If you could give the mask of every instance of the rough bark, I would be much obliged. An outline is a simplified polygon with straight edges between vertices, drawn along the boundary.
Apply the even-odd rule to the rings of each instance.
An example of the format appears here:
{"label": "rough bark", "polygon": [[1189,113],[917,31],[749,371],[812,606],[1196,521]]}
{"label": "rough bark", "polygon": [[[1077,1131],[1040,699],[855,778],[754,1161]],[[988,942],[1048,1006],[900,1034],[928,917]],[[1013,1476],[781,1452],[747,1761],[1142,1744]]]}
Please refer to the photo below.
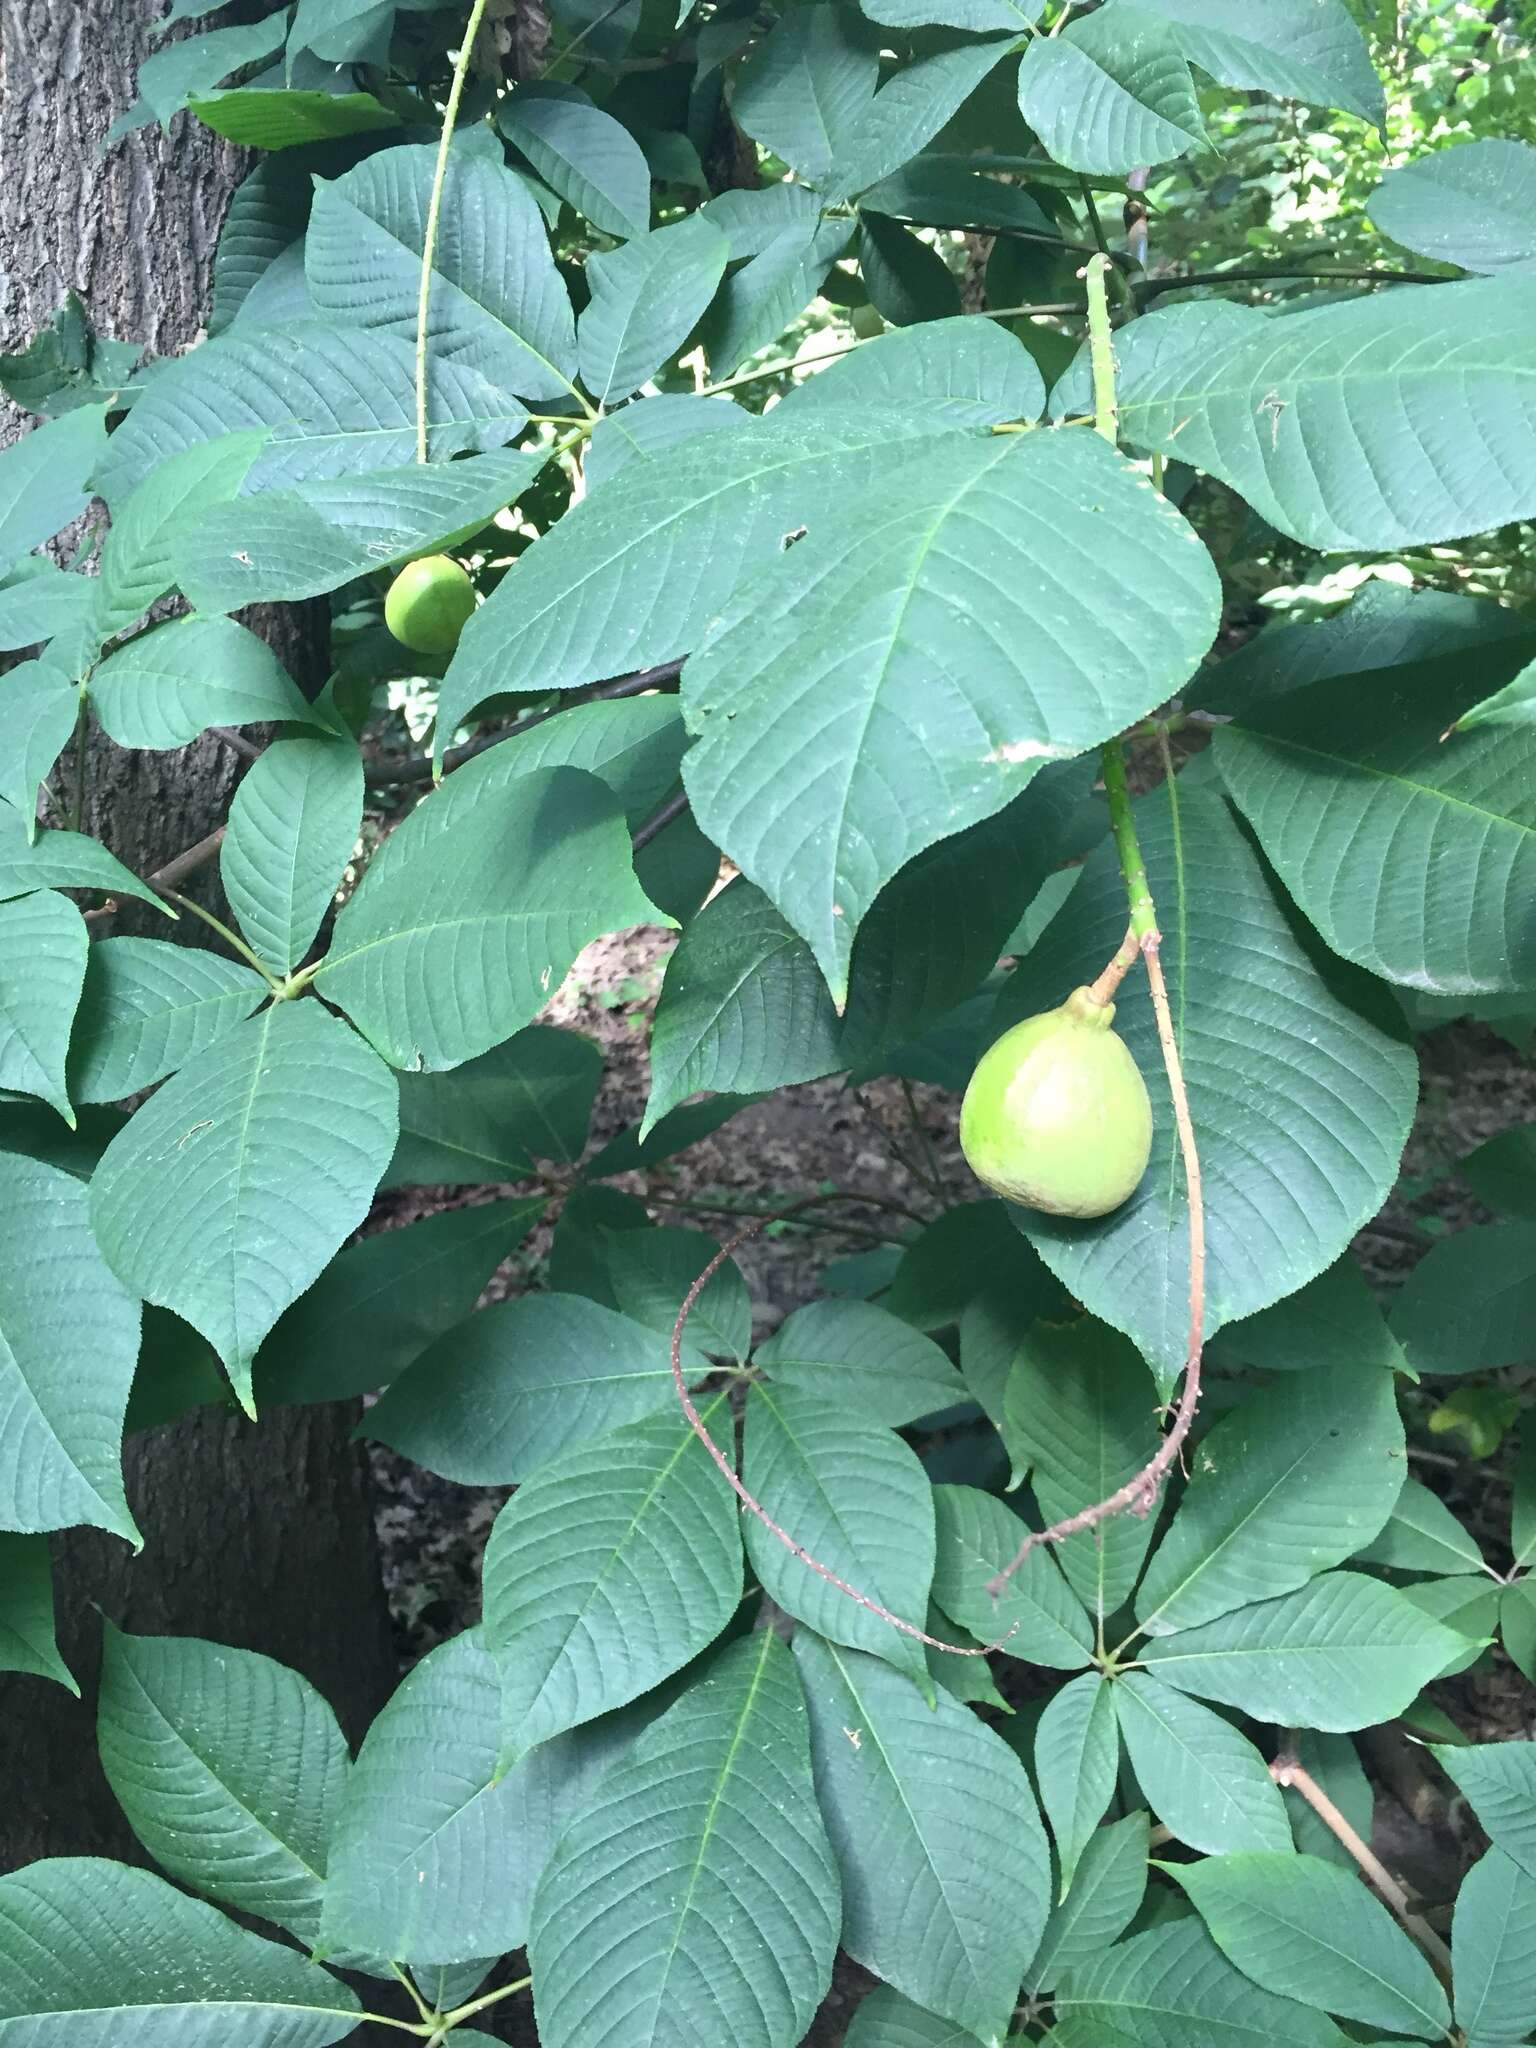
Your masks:
{"label": "rough bark", "polygon": [[[147,1543],[140,1559],[100,1532],[74,1532],[55,1541],[62,1644],[86,1692],[82,1704],[32,1678],[0,1677],[0,1871],[48,1853],[134,1853],[97,1767],[91,1718],[101,1610],[133,1631],[197,1634],[263,1651],[303,1670],[329,1696],[354,1739],[390,1688],[394,1673],[363,1462],[349,1435],[353,1416],[342,1406],[274,1411],[255,1426],[212,1408],[131,1439],[125,1450],[128,1491]],[[167,133],[147,127],[103,155],[100,145],[113,119],[133,102],[135,74],[165,0],[116,0],[90,7],[73,0],[0,0],[0,327],[7,349],[22,346],[74,288],[102,333],[145,341],[156,354],[177,353],[196,339],[202,322],[217,230],[246,159],[183,115]],[[87,822],[129,865],[146,872],[208,832],[224,817],[241,762],[229,747],[212,738],[175,753],[140,754],[92,744]],[[312,691],[323,678],[324,618],[295,612],[263,622],[283,658]],[[13,408],[0,406],[0,445],[29,425]]]}

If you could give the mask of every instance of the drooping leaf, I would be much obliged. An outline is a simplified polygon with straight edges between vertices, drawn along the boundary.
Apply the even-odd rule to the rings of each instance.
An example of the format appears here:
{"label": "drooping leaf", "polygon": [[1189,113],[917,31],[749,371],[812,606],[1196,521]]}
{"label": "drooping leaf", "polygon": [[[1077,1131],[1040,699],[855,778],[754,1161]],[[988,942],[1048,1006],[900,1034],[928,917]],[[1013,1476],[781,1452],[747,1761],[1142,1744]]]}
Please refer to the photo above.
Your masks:
{"label": "drooping leaf", "polygon": [[724,233],[696,214],[638,238],[615,250],[590,256],[585,269],[592,296],[578,323],[578,348],[582,380],[599,404],[629,396],[658,371],[687,338],[710,303],[724,273],[730,246]]}
{"label": "drooping leaf", "polygon": [[1081,1962],[1056,1986],[1052,2048],[1121,2048],[1275,2048],[1343,2048],[1346,2038],[1329,2018],[1293,2000],[1266,1992],[1226,1960],[1197,1917],[1151,1928]]}
{"label": "drooping leaf", "polygon": [[[1221,478],[1279,531],[1314,548],[1377,550],[1453,539],[1529,516],[1536,503],[1529,453],[1536,438],[1523,398],[1536,344],[1536,278],[1512,277],[1375,295],[1298,310],[1281,319],[1224,301],[1160,310],[1119,337],[1117,396],[1122,433],[1136,446],[1155,448]],[[1052,402],[1063,410],[1079,410],[1088,391],[1084,371],[1075,368]]]}
{"label": "drooping leaf", "polygon": [[[173,541],[187,523],[206,521],[227,499],[232,499],[268,440],[268,428],[260,427],[196,442],[158,464],[121,499],[101,551],[99,627],[104,638],[127,627],[178,583],[178,569],[173,557]],[[259,539],[249,509],[240,515],[243,522],[240,545]]]}
{"label": "drooping leaf", "polygon": [[1493,2048],[1525,2040],[1536,2025],[1536,1880],[1496,1847],[1488,1851],[1468,1873],[1458,1893],[1452,1929],[1452,1953],[1457,2025],[1477,2048]]}
{"label": "drooping leaf", "polygon": [[619,121],[571,90],[525,83],[497,108],[497,124],[547,185],[601,232],[622,239],[645,236],[651,221],[651,175],[641,146]]}
{"label": "drooping leaf", "polygon": [[336,138],[393,129],[400,125],[400,116],[367,92],[335,93],[316,90],[234,89],[192,97],[188,109],[207,126],[240,146],[266,150],[277,150]]}
{"label": "drooping leaf", "polygon": [[6,573],[23,557],[85,511],[92,497],[88,482],[106,445],[106,405],[98,404],[79,408],[34,428],[0,451],[0,573]]}
{"label": "drooping leaf", "polygon": [[1036,38],[1025,48],[1019,83],[1021,112],[1052,159],[1080,172],[1118,172],[1175,159],[1205,142],[1204,124],[1180,39],[1156,7],[1118,0],[1114,7],[1068,22],[1060,34]]}
{"label": "drooping leaf", "polygon": [[[1416,1094],[1417,1062],[1385,1005],[1362,979],[1307,947],[1226,804],[1206,792],[1179,792],[1175,782],[1136,803],[1138,830],[1164,937],[1162,955],[1204,1177],[1207,1226],[1206,1331],[1271,1304],[1326,1269],[1384,1200],[1394,1181]],[[1140,1067],[1155,1107],[1152,1162],[1135,1196],[1109,1218],[1086,1224],[1018,1210],[1014,1218],[1064,1285],[1099,1317],[1129,1332],[1166,1389],[1184,1361],[1187,1319],[1187,1206],[1150,999],[1141,980],[1128,978],[1118,993],[1116,1025]],[[998,1026],[1059,1003],[1071,988],[1093,978],[1119,945],[1125,926],[1125,893],[1112,847],[1092,855],[1068,902],[1014,974],[999,1003]]]}
{"label": "drooping leaf", "polygon": [[793,1647],[809,1703],[817,1791],[841,1872],[844,1897],[843,1948],[916,2004],[992,2040],[1002,2034],[1046,1919],[1049,1888],[1049,1852],[1024,1767],[1012,1750],[965,1706],[940,1691],[931,1710],[913,1683],[883,1661],[830,1644],[802,1628]]}
{"label": "drooping leaf", "polygon": [[386,1187],[415,1184],[467,1185],[520,1180],[534,1173],[536,1158],[571,1166],[585,1147],[590,1112],[602,1074],[602,1054],[592,1041],[570,1031],[533,1024],[476,1059],[452,1070],[451,1080],[434,1074],[403,1074],[400,1083],[400,1140],[383,1183]]}
{"label": "drooping leaf", "polygon": [[55,1634],[54,1597],[49,1550],[43,1534],[0,1534],[0,1671],[21,1673],[54,1680],[78,1695],[79,1687],[60,1653]]}
{"label": "drooping leaf", "polygon": [[232,805],[220,857],[220,878],[242,932],[269,969],[281,976],[291,972],[310,949],[360,832],[364,791],[361,757],[351,740],[317,737],[280,740],[265,748],[241,782]]}
{"label": "drooping leaf", "polygon": [[1384,117],[1384,93],[1365,39],[1345,0],[1266,0],[1262,9],[1251,9],[1238,0],[1136,0],[1170,24],[1188,61],[1226,86],[1300,100],[1318,108],[1342,108],[1378,125]]}
{"label": "drooping leaf", "polygon": [[676,1401],[664,1337],[607,1307],[574,1294],[547,1293],[494,1303],[443,1333],[367,1413],[366,1432],[431,1470],[464,1484],[511,1484],[529,1479],[561,1455],[595,1443],[614,1429],[671,1407]]}
{"label": "drooping leaf", "polygon": [[879,53],[875,40],[860,32],[856,15],[824,2],[784,13],[760,42],[738,78],[732,100],[732,115],[747,134],[777,155],[814,186],[831,170],[847,137],[872,102],[879,75]]}
{"label": "drooping leaf", "polygon": [[[504,1763],[514,1763],[542,1741],[637,1697],[688,1662],[720,1633],[742,1593],[741,1537],[735,1497],[682,1417],[673,1414],[628,1426],[541,1466],[496,1518],[484,1567],[486,1642],[502,1666]],[[701,1411],[717,1435],[729,1406],[718,1396]]]}
{"label": "drooping leaf", "polygon": [[1096,1961],[1125,1930],[1141,1906],[1146,1890],[1150,1822],[1143,1811],[1096,1829],[1086,1840],[1070,1893],[1053,1909],[1026,1981],[1031,1989],[1049,1990],[1071,1969]]}
{"label": "drooping leaf", "polygon": [[736,2048],[794,2048],[810,2022],[830,1980],[839,1922],[839,1880],[817,1804],[807,1751],[805,1702],[787,1653],[770,1628],[728,1648],[605,1777],[587,1809],[564,1834],[538,1888],[529,1940],[540,2039],[550,2048],[583,2048],[609,2038],[647,2048],[685,2037],[733,2043]]}
{"label": "drooping leaf", "polygon": [[181,748],[212,724],[238,725],[266,721],[311,722],[314,714],[274,652],[254,632],[231,619],[196,615],[168,622],[133,639],[94,670],[89,683],[89,698],[104,729],[122,747],[157,749]]}
{"label": "drooping leaf", "polygon": [[589,1730],[581,1742],[556,1737],[506,1773],[498,1765],[500,1696],[496,1664],[473,1629],[437,1647],[407,1676],[373,1723],[350,1774],[330,1847],[322,1939],[366,1952],[410,1957],[418,1963],[451,1963],[504,1952],[527,1940],[530,1903],[544,1863],[566,1824],[584,1804],[610,1752]]}
{"label": "drooping leaf", "polygon": [[488,753],[461,769],[391,834],[337,920],[332,944],[315,982],[320,993],[339,1005],[393,1066],[409,1071],[449,1069],[495,1046],[533,1018],[591,937],[629,924],[669,922],[648,900],[633,877],[629,841],[617,800],[596,777],[567,767],[526,773]]}
{"label": "drooping leaf", "polygon": [[207,950],[136,937],[109,937],[89,947],[84,986],[71,1039],[68,1075],[72,1097],[81,1104],[117,1101],[153,1084],[189,1060],[250,1015],[268,993],[266,983],[252,969]]}
{"label": "drooping leaf", "polygon": [[[521,177],[479,156],[455,152],[448,156],[429,297],[429,346],[440,362],[477,371],[494,385],[534,401],[569,397],[576,365],[573,315],[537,204]],[[378,151],[336,181],[318,184],[305,246],[306,277],[319,312],[348,326],[414,339],[426,225],[438,153],[432,145],[411,145]]]}
{"label": "drooping leaf", "polygon": [[1266,1990],[1350,2019],[1423,2039],[1440,2039],[1449,2027],[1451,2014],[1445,1995],[1425,1955],[1357,1878],[1312,1856],[1250,1852],[1169,1867],[1170,1872],[1192,1898],[1217,1945],[1242,1972]]}
{"label": "drooping leaf", "polygon": [[97,1725],[102,1768],[137,1837],[170,1875],[218,1902],[278,1923],[311,1945],[318,1934],[327,1850],[347,1779],[347,1747],[330,1707],[299,1673],[250,1651],[187,1637],[126,1635],[107,1623]]}
{"label": "drooping leaf", "polygon": [[[1014,1355],[1003,1390],[1001,1431],[1017,1467],[1032,1470],[1032,1487],[1043,1517],[1052,1524],[1112,1495],[1149,1461],[1158,1443],[1156,1386],[1134,1347],[1117,1333],[1086,1320],[1065,1326],[1041,1322],[1028,1330]],[[1124,1515],[1051,1546],[1069,1583],[1092,1613],[1103,1619],[1120,1607],[1135,1584],[1156,1526],[1152,1517]]]}
{"label": "drooping leaf", "polygon": [[1290,1595],[1257,1603],[1149,1643],[1142,1655],[1149,1671],[1165,1683],[1235,1707],[1263,1719],[1340,1732],[1373,1725],[1402,1713],[1425,1683],[1442,1672],[1461,1650],[1461,1641],[1392,1588],[1364,1575],[1340,1571],[1323,1574]]}
{"label": "drooping leaf", "polygon": [[1461,712],[1487,693],[1488,674],[1446,661],[1362,675],[1346,690],[1332,680],[1287,695],[1272,712],[1254,711],[1218,735],[1214,754],[1222,776],[1286,887],[1334,951],[1389,979],[1438,994],[1517,990],[1536,981],[1536,921],[1527,904],[1536,880],[1536,804],[1529,795],[1536,767],[1536,736],[1494,727],[1446,735]]}
{"label": "drooping leaf", "polygon": [[261,1347],[253,1374],[256,1402],[351,1400],[395,1381],[445,1332],[462,1322],[504,1258],[539,1220],[546,1205],[542,1196],[429,1213],[399,1230],[379,1232],[337,1254],[313,1286],[283,1314]]}
{"label": "drooping leaf", "polygon": [[84,920],[73,902],[51,890],[0,903],[0,1088],[41,1098],[71,1124],[74,1120],[66,1082],[66,1063],[73,1023],[85,979],[89,942]]}
{"label": "drooping leaf", "polygon": [[[415,456],[415,361],[413,344],[402,336],[306,322],[262,328],[242,324],[164,368],[110,441],[94,472],[97,489],[113,507],[166,458],[211,439],[261,428],[271,431],[245,478],[245,493],[408,464]],[[434,357],[429,360],[429,452],[433,461],[504,445],[525,423],[524,409],[472,369]]]}
{"label": "drooping leaf", "polygon": [[[915,1453],[892,1431],[814,1394],[762,1384],[750,1394],[744,1437],[742,1480],[769,1516],[837,1576],[917,1628],[923,1626],[933,1574],[935,1549],[933,1491]],[[744,1522],[748,1555],[764,1590],[784,1610],[831,1640],[885,1658],[920,1684],[927,1678],[922,1645],[832,1586],[787,1549],[755,1516]]]}
{"label": "drooping leaf", "polygon": [[938,1543],[933,1595],[943,1611],[988,1643],[996,1642],[1008,1655],[1056,1669],[1078,1670],[1091,1660],[1092,1629],[1087,1616],[1069,1590],[1047,1546],[1036,1546],[995,1598],[988,1588],[994,1577],[1011,1562],[1029,1529],[997,1496],[967,1486],[942,1484],[934,1489]]}
{"label": "drooping leaf", "polygon": [[113,2042],[115,2048],[155,2048],[177,2037],[194,2041],[216,2011],[222,2040],[232,2048],[325,2048],[354,2032],[361,2016],[350,1988],[288,1947],[260,1938],[150,1872],[95,1858],[58,1858],[35,1863],[0,1881],[0,2026],[15,2041]]}
{"label": "drooping leaf", "polygon": [[1162,1683],[1154,1672],[1124,1672],[1113,1687],[1116,1712],[1129,1760],[1153,1813],[1182,1842],[1207,1854],[1220,1856],[1251,1849],[1291,1850],[1291,1832],[1280,1793],[1255,1745],[1226,1720]]}
{"label": "drooping leaf", "polygon": [[363,1217],[396,1140],[396,1090],[386,1067],[345,1025],[311,1001],[279,1003],[230,1031],[182,1067],[111,1142],[91,1185],[91,1214],[104,1254],[117,1275],[144,1298],[172,1309],[204,1334],[219,1352],[241,1401],[249,1405],[254,1354],[281,1312],[304,1291]]}
{"label": "drooping leaf", "polygon": [[445,462],[414,464],[298,483],[290,489],[269,489],[181,517],[172,529],[169,543],[176,581],[194,605],[206,612],[225,612],[247,604],[297,600],[331,591],[356,578],[393,567],[444,544],[516,501],[544,469],[548,451],[511,449]]}
{"label": "drooping leaf", "polygon": [[[1187,677],[1214,630],[1217,585],[1212,565],[1187,528],[1095,434],[986,436],[960,430],[928,443],[855,504],[831,494],[826,525],[770,564],[726,611],[683,672],[683,709],[698,739],[684,762],[684,781],[702,827],[772,899],[809,943],[837,1000],[846,996],[853,937],[880,888],[923,848],[1001,810],[1049,760],[1071,757],[1109,736]],[[1080,609],[1061,614],[1056,597],[1088,544],[1104,565],[1119,546],[1157,567],[1159,625],[1125,647],[1122,622]],[[978,607],[974,574],[985,574],[987,603]]]}
{"label": "drooping leaf", "polygon": [[1055,1840],[1060,1876],[1059,1895],[1069,1894],[1080,1861],[1106,1811],[1115,1789],[1119,1763],[1119,1740],[1112,1688],[1099,1671],[1091,1671],[1070,1682],[1051,1698],[1036,1730],[1035,1765],[1041,1800]]}
{"label": "drooping leaf", "polygon": [[1434,1756],[1466,1798],[1495,1847],[1511,1858],[1528,1877],[1536,1879],[1536,1746],[1528,1740],[1464,1745],[1445,1744],[1434,1747]]}
{"label": "drooping leaf", "polygon": [[1379,230],[1413,252],[1479,274],[1500,275],[1536,267],[1536,237],[1532,209],[1536,204],[1536,152],[1522,142],[1496,137],[1440,147],[1387,172],[1369,202],[1370,217]]}
{"label": "drooping leaf", "polygon": [[1290,1591],[1353,1555],[1384,1527],[1407,1471],[1404,1435],[1390,1375],[1367,1367],[1348,1374],[1322,1367],[1307,1377],[1249,1393],[1200,1439],[1187,1489],[1136,1595],[1137,1622],[1149,1635],[1164,1636]]}
{"label": "drooping leaf", "polygon": [[1452,1376],[1524,1361],[1530,1353],[1531,1307],[1536,1301],[1536,1223],[1510,1223],[1467,1228],[1432,1245],[1410,1274],[1394,1308],[1392,1328],[1411,1365],[1420,1372]]}
{"label": "drooping leaf", "polygon": [[777,1384],[816,1395],[846,1410],[897,1429],[964,1399],[965,1388],[939,1346],[874,1303],[820,1299],[796,1309],[755,1352],[755,1363]]}

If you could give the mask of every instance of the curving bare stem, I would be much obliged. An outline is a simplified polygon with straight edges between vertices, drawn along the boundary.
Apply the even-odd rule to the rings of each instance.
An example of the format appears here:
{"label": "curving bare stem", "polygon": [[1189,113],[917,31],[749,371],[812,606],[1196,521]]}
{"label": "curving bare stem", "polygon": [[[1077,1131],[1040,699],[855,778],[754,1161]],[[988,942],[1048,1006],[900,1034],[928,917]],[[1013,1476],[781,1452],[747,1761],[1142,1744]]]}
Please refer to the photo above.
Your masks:
{"label": "curving bare stem", "polygon": [[773,1222],[787,1220],[821,1198],[812,1196],[774,1215],[756,1219],[718,1250],[694,1281],[680,1307],[671,1337],[670,1362],[676,1394],[690,1426],[743,1506],[806,1567],[865,1610],[897,1630],[936,1650],[952,1655],[984,1657],[1010,1638],[1017,1626],[995,1642],[980,1646],[963,1646],[938,1639],[900,1617],[838,1575],[811,1554],[763,1508],[738,1477],[731,1463],[710,1435],[688,1391],[681,1360],[681,1346],[688,1317],[714,1274],[742,1247]]}

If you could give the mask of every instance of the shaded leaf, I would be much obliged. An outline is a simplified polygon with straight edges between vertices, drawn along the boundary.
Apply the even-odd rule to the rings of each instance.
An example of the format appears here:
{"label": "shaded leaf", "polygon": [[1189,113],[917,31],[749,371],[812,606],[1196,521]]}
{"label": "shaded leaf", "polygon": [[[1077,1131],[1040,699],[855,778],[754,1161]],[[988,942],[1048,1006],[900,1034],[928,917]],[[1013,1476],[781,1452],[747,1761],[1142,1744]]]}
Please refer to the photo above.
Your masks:
{"label": "shaded leaf", "polygon": [[1463,1880],[1457,1899],[1452,1931],[1456,2021],[1470,2041],[1482,2048],[1525,2040],[1536,2024],[1536,1880],[1496,1847],[1485,1854]]}
{"label": "shaded leaf", "polygon": [[75,1100],[84,1103],[117,1101],[153,1084],[192,1059],[252,1013],[268,993],[267,985],[251,968],[206,950],[137,937],[110,937],[92,944],[87,957],[85,980],[70,1045],[69,1086]]}
{"label": "shaded leaf", "polygon": [[48,1546],[42,1534],[0,1534],[0,1670],[52,1679],[78,1695],[79,1687],[59,1651],[55,1633],[53,1584]]}
{"label": "shaded leaf", "polygon": [[969,1486],[943,1485],[934,1488],[938,1543],[933,1595],[943,1611],[988,1643],[996,1642],[1008,1655],[1056,1669],[1079,1670],[1091,1660],[1092,1630],[1087,1616],[1071,1594],[1048,1548],[1037,1545],[995,1598],[988,1583],[1011,1561],[1029,1530],[1015,1513],[996,1497]]}
{"label": "shaded leaf", "polygon": [[313,943],[356,844],[361,827],[364,792],[361,757],[351,740],[318,737],[280,740],[266,747],[241,782],[230,809],[227,832],[220,851],[220,878],[245,938],[270,969],[281,976],[295,969]]}
{"label": "shaded leaf", "polygon": [[1531,1309],[1536,1300],[1536,1224],[1510,1223],[1464,1229],[1432,1245],[1410,1274],[1395,1304],[1392,1328],[1411,1365],[1418,1371],[1449,1376],[1521,1362],[1531,1355]]}
{"label": "shaded leaf", "polygon": [[584,1149],[590,1112],[602,1074],[602,1052],[578,1033],[533,1024],[478,1058],[453,1069],[451,1080],[430,1073],[400,1077],[401,1137],[383,1184],[389,1186],[420,1184],[462,1185],[523,1179],[533,1173],[535,1158],[571,1165]]}
{"label": "shaded leaf", "polygon": [[315,715],[274,653],[256,634],[231,619],[195,615],[166,623],[136,637],[94,669],[88,687],[89,699],[104,729],[120,746],[163,750],[184,746],[211,725],[282,721],[312,723]]}
{"label": "shaded leaf", "polygon": [[1037,1726],[1035,1744],[1035,1768],[1040,1797],[1055,1840],[1062,1898],[1069,1895],[1080,1860],[1090,1843],[1115,1791],[1119,1765],[1119,1740],[1112,1689],[1099,1671],[1091,1671],[1070,1682],[1051,1698]]}
{"label": "shaded leaf", "polygon": [[1220,1856],[1251,1849],[1291,1849],[1291,1832],[1280,1793],[1256,1747],[1226,1720],[1166,1685],[1153,1671],[1129,1671],[1115,1682],[1114,1697],[1120,1728],[1135,1776],[1155,1816],[1189,1847]]}
{"label": "shaded leaf", "polygon": [[1358,1561],[1385,1566],[1399,1571],[1456,1574],[1482,1568],[1484,1562],[1475,1539],[1440,1498],[1412,1476],[1405,1481],[1388,1520],[1374,1538],[1352,1554]]}
{"label": "shaded leaf", "polygon": [[67,898],[48,890],[0,904],[0,1088],[41,1098],[73,1125],[65,1072],[72,1027],[85,979],[89,942],[82,914]]}
{"label": "shaded leaf", "polygon": [[1067,1971],[1096,1961],[1133,1921],[1146,1892],[1150,1825],[1146,1813],[1137,1812],[1095,1830],[1086,1840],[1071,1891],[1052,1911],[1026,1981],[1032,1989],[1050,1990]]}
{"label": "shaded leaf", "polygon": [[0,574],[8,571],[20,559],[87,510],[92,494],[89,481],[106,445],[106,404],[81,406],[59,418],[36,426],[0,451]]}
{"label": "shaded leaf", "polygon": [[821,1299],[794,1310],[766,1342],[759,1346],[753,1360],[776,1384],[820,1396],[852,1413],[898,1428],[956,1403],[967,1391],[946,1356],[934,1342],[873,1303]]}
{"label": "shaded leaf", "polygon": [[626,397],[653,376],[683,344],[707,308],[723,276],[729,252],[728,239],[709,222],[695,214],[650,234],[642,234],[621,248],[589,256],[585,269],[592,296],[577,325],[581,377],[599,404]]}
{"label": "shaded leaf", "polygon": [[1436,1759],[1466,1798],[1495,1847],[1511,1858],[1527,1876],[1536,1879],[1536,1745],[1527,1740],[1466,1745],[1443,1744],[1433,1747]]}
{"label": "shaded leaf", "polygon": [[[268,428],[259,427],[193,443],[160,463],[121,498],[101,550],[99,627],[103,637],[124,629],[178,583],[178,569],[173,557],[173,542],[191,521],[206,521],[225,500],[232,499],[268,440]],[[242,523],[240,545],[256,540],[249,508],[239,515]]]}
{"label": "shaded leaf", "polygon": [[651,208],[650,174],[643,151],[621,122],[571,91],[525,83],[497,108],[497,125],[547,184],[601,232],[622,238],[645,236],[650,224]]}

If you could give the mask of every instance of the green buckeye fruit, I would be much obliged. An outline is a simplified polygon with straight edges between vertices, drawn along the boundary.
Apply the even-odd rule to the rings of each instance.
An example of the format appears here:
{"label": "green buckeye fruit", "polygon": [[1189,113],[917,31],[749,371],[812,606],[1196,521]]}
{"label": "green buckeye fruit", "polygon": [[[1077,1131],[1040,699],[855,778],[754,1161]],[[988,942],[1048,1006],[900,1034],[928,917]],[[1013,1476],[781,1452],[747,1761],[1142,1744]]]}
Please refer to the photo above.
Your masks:
{"label": "green buckeye fruit", "polygon": [[391,585],[385,600],[385,620],[391,634],[410,651],[426,654],[451,653],[457,645],[463,628],[476,607],[473,586],[464,568],[444,554],[437,554],[416,559],[401,569]]}
{"label": "green buckeye fruit", "polygon": [[978,1179],[1008,1200],[1054,1215],[1085,1218],[1105,1216],[1130,1198],[1145,1172],[1151,1149],[1152,1111],[1145,1082],[1128,1048],[1112,1028],[1114,1004],[1098,1002],[1088,987],[1078,987],[1058,1009],[1030,1017],[1008,1030],[980,1059],[961,1103],[960,1136],[963,1153]]}

